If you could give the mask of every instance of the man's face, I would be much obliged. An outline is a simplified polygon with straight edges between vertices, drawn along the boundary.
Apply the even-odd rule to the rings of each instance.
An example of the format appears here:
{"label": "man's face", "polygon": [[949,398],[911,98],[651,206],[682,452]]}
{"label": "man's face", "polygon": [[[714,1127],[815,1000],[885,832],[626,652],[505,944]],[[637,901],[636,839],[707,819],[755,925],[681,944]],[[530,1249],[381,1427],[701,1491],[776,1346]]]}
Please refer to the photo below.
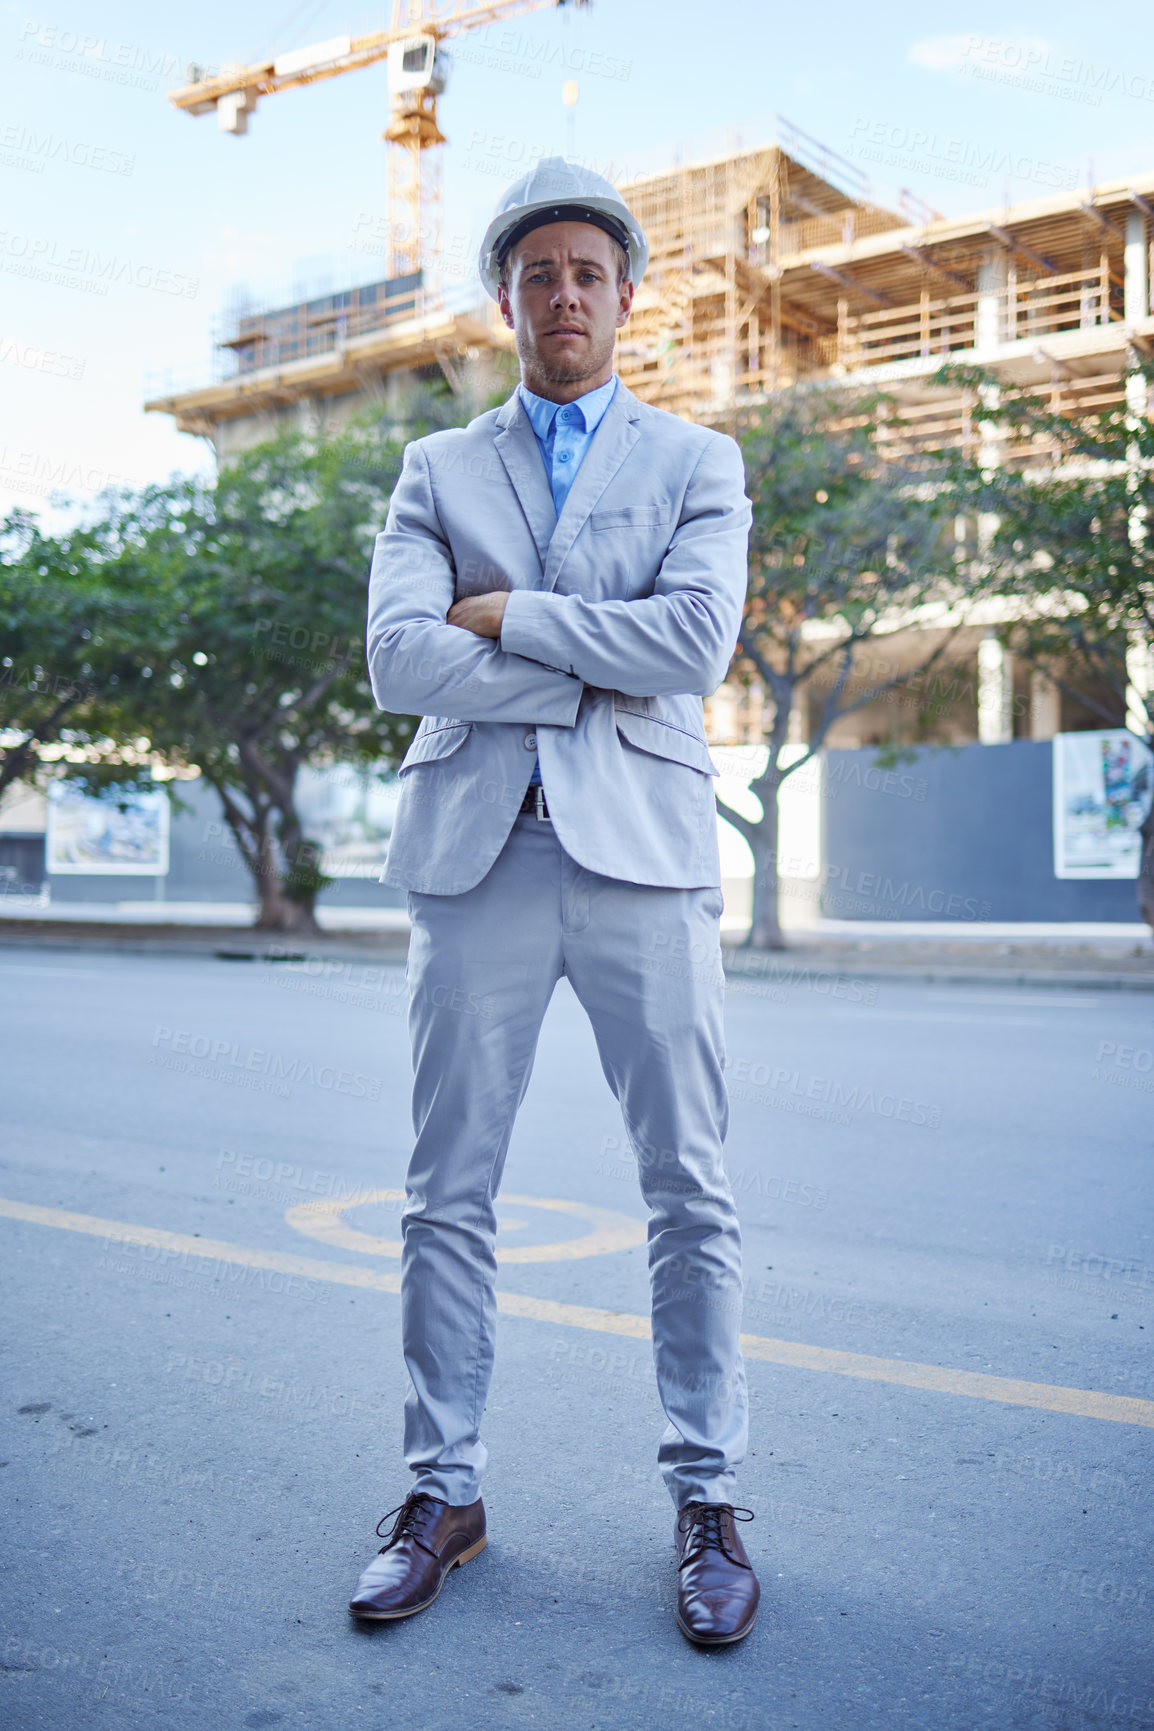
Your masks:
{"label": "man's face", "polygon": [[506,324],[514,330],[523,380],[529,389],[551,401],[568,402],[606,382],[611,378],[615,333],[628,319],[634,293],[632,281],[617,282],[618,255],[607,233],[591,224],[564,220],[532,230],[514,249],[506,265],[506,286],[499,287],[498,302]]}

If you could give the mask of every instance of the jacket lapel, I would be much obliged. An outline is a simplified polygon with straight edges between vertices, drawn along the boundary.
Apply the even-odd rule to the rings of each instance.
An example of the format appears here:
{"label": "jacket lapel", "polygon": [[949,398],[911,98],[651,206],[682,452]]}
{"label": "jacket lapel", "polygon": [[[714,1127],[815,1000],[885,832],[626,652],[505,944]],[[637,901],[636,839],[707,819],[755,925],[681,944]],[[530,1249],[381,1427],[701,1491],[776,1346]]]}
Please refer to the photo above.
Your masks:
{"label": "jacket lapel", "polygon": [[[640,405],[637,398],[618,380],[617,389],[583,459],[548,545],[544,588],[554,590],[562,566],[577,537],[605,488],[615,475],[639,438]],[[545,472],[537,452],[538,467]]]}
{"label": "jacket lapel", "polygon": [[494,443],[517,497],[535,542],[541,567],[544,572],[549,548],[557,522],[551,490],[533,428],[515,391],[499,412]]}

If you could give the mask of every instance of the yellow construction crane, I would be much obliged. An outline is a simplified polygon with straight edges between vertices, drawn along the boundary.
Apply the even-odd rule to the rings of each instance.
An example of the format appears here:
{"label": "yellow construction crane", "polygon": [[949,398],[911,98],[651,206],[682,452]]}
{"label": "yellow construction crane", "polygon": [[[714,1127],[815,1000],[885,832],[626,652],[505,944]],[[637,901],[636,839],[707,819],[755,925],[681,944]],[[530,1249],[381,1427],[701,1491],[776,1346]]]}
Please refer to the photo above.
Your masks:
{"label": "yellow construction crane", "polygon": [[391,29],[356,38],[340,36],[251,65],[226,65],[216,74],[189,67],[190,83],[170,93],[172,104],[195,116],[216,110],[220,129],[243,136],[258,98],[387,61],[390,116],[382,137],[391,147],[387,153],[387,187],[389,226],[387,276],[415,274],[428,258],[435,261],[439,248],[441,146],[446,141],[437,121],[437,97],[444,92],[449,66],[444,39],[472,29],[549,6],[587,6],[591,0],[393,0]]}

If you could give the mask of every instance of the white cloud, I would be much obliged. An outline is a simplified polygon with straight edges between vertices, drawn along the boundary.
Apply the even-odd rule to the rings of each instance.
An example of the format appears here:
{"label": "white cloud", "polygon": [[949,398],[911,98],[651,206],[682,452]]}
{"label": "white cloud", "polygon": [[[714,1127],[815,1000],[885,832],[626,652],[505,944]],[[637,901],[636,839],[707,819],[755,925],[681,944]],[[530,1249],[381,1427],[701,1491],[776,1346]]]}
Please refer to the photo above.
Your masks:
{"label": "white cloud", "polygon": [[1057,44],[1046,39],[1014,32],[998,35],[973,32],[926,37],[914,42],[907,51],[907,63],[932,71],[964,72],[968,63],[979,61],[1020,68],[1043,65],[1061,54]]}
{"label": "white cloud", "polygon": [[957,69],[964,58],[966,46],[970,39],[964,35],[957,34],[924,38],[911,44],[906,56],[907,63],[933,71],[947,71]]}

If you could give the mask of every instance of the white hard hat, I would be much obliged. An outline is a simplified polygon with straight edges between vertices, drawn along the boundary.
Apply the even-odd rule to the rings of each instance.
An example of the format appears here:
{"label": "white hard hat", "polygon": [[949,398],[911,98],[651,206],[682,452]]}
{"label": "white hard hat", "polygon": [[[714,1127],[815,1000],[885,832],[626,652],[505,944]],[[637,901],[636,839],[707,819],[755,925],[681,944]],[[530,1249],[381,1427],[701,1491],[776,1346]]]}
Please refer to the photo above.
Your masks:
{"label": "white hard hat", "polygon": [[479,254],[479,274],[488,294],[496,300],[501,267],[511,246],[534,228],[554,221],[587,221],[609,232],[628,252],[631,280],[639,286],[647,264],[649,251],[647,237],[612,184],[600,175],[558,157],[544,159],[507,191],[486,231]]}

